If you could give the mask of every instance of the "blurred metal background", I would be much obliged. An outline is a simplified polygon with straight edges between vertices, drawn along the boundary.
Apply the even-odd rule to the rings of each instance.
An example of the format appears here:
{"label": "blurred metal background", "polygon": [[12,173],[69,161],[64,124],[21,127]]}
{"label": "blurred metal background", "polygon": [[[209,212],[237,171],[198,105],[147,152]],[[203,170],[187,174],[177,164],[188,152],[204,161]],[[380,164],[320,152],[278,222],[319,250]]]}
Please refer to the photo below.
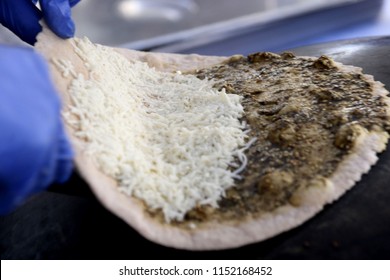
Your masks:
{"label": "blurred metal background", "polygon": [[[88,36],[93,42],[113,46],[118,46],[142,50],[220,55],[229,55],[237,53],[246,53],[263,50],[276,51],[318,41],[323,37],[333,39],[328,34],[336,34],[343,30],[369,23],[375,24],[383,18],[383,3],[389,3],[390,0],[227,0],[83,0],[72,10],[77,29],[76,36]],[[15,44],[23,44],[20,40],[0,25],[0,43]],[[387,22],[390,30],[390,14]]]}

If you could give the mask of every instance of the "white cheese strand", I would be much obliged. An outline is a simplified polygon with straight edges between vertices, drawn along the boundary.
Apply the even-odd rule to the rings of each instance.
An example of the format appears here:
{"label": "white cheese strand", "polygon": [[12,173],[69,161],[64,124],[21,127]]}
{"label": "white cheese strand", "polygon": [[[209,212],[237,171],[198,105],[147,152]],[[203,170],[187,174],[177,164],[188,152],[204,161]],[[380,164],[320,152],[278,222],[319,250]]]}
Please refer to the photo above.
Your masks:
{"label": "white cheese strand", "polygon": [[[245,150],[246,126],[238,121],[243,114],[241,97],[213,89],[211,81],[201,80],[191,75],[182,75],[178,73],[163,73],[151,68],[146,64],[137,61],[131,62],[111,49],[93,44],[86,39],[75,39],[75,51],[83,60],[89,72],[89,77],[76,76],[65,66],[72,67],[68,62],[56,63],[60,70],[75,77],[69,89],[73,104],[65,116],[77,132],[77,136],[87,141],[87,152],[94,160],[101,171],[117,180],[121,191],[144,201],[150,209],[161,209],[167,222],[174,220],[182,220],[186,212],[199,205],[207,204],[217,207],[217,202],[224,194],[226,189],[234,185],[234,180],[244,168],[246,163]],[[234,172],[229,171],[229,167],[236,158],[245,161],[238,171]]]}

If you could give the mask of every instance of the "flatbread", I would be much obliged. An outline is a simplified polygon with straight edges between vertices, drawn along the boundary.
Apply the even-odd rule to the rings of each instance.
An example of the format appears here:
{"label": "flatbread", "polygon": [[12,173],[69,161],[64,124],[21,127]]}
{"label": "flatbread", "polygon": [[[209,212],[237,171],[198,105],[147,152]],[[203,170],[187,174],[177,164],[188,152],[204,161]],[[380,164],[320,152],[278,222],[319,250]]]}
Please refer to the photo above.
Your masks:
{"label": "flatbread", "polygon": [[[389,127],[358,128],[359,132],[353,141],[353,146],[337,165],[333,173],[319,180],[313,180],[312,184],[304,187],[296,188],[289,198],[289,202],[260,213],[255,213],[248,212],[240,218],[234,216],[213,214],[208,217],[207,209],[200,209],[194,212],[192,220],[182,223],[166,223],[157,215],[151,215],[139,200],[129,197],[117,190],[116,182],[99,171],[88,156],[83,152],[86,143],[75,137],[71,127],[67,126],[70,137],[76,152],[75,162],[78,170],[83,178],[87,181],[95,195],[104,206],[150,240],[163,245],[182,249],[199,250],[224,249],[237,247],[266,239],[298,226],[309,219],[322,210],[325,205],[337,199],[355,184],[370,168],[378,160],[376,153],[384,150],[389,136],[386,131]],[[38,41],[35,47],[49,62],[54,81],[61,95],[65,109],[70,103],[68,89],[71,79],[64,77],[52,61],[53,57],[71,61],[77,71],[86,75],[87,71],[82,60],[73,52],[72,39],[66,40],[59,39],[48,30],[44,30],[38,37]],[[129,59],[138,59],[145,62],[161,71],[180,71],[184,72],[197,69],[209,68],[225,61],[226,57],[217,57],[193,55],[162,54],[148,53],[122,49],[114,49]],[[388,93],[380,82],[375,82],[371,76],[361,74],[361,69],[335,63],[334,65],[346,73],[356,73],[369,84],[371,89],[370,94],[379,98],[384,105],[386,122],[388,122],[390,102],[386,96]],[[263,55],[264,63],[272,64],[272,54]],[[325,66],[331,60],[324,59],[320,60],[312,59]],[[242,57],[234,57],[230,61],[240,60]],[[195,223],[195,227],[189,226]]]}

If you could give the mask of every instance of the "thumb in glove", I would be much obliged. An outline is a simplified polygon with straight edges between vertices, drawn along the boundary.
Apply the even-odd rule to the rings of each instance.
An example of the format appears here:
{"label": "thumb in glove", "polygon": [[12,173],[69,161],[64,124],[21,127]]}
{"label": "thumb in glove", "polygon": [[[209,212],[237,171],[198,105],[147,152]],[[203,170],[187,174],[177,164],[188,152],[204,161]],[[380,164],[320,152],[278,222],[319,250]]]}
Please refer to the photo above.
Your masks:
{"label": "thumb in glove", "polygon": [[41,7],[41,11],[35,4],[39,1],[25,0],[0,0],[0,23],[9,29],[24,41],[32,45],[36,42],[36,36],[42,29],[39,23],[39,21],[43,18],[51,30],[61,38],[69,38],[74,36],[75,30],[75,26],[71,16],[71,8],[81,0],[40,0],[39,3]]}

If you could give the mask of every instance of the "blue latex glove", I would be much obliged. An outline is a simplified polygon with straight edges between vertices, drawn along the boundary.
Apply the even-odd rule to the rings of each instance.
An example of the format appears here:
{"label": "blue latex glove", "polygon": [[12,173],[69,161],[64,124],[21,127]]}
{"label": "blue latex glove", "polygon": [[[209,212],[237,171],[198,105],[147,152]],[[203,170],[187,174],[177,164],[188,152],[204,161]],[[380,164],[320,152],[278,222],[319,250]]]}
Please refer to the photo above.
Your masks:
{"label": "blue latex glove", "polygon": [[42,10],[39,10],[36,6],[37,0],[0,0],[0,23],[9,29],[24,41],[32,45],[36,42],[36,36],[42,29],[38,21],[43,18],[50,29],[61,38],[69,38],[74,36],[75,26],[71,18],[71,8],[81,0],[38,0]]}
{"label": "blue latex glove", "polygon": [[12,210],[31,194],[41,191],[54,182],[61,183],[68,179],[72,170],[72,160],[73,154],[69,143],[64,132],[60,114],[61,104],[56,91],[50,79],[47,67],[43,59],[31,49],[0,46],[0,215]]}

